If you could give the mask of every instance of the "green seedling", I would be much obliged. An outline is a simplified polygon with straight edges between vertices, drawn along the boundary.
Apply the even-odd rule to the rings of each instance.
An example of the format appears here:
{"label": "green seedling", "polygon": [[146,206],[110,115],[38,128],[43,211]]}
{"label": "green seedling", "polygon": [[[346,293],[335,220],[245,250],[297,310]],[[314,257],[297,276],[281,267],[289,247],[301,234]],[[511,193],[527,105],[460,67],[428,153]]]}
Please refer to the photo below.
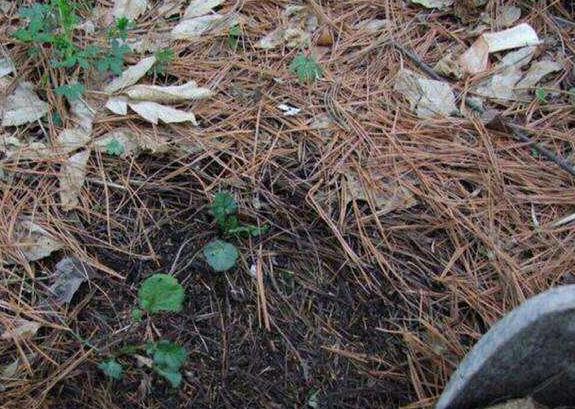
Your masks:
{"label": "green seedling", "polygon": [[150,314],[155,314],[161,312],[180,312],[183,307],[183,303],[185,295],[184,289],[177,279],[170,275],[166,274],[154,274],[143,282],[138,292],[139,304],[140,308]]}
{"label": "green seedling", "polygon": [[182,347],[176,344],[166,340],[162,340],[158,342],[149,344],[146,349],[147,354],[151,356],[153,361],[153,367],[154,371],[167,380],[174,389],[180,386],[182,380],[182,376],[180,370],[187,358],[187,351]]}
{"label": "green seedling", "polygon": [[164,75],[167,71],[168,66],[172,63],[175,58],[175,52],[170,48],[160,50],[155,53],[156,61],[154,68],[155,73]]}
{"label": "green seedling", "polygon": [[217,272],[223,272],[233,268],[236,264],[239,254],[238,250],[233,244],[219,240],[213,240],[204,247],[203,252],[208,264]]}
{"label": "green seedling", "polygon": [[114,359],[109,359],[99,364],[98,367],[108,378],[115,380],[121,380],[123,375],[123,366]]}
{"label": "green seedling", "polygon": [[323,70],[319,64],[311,57],[307,57],[303,54],[300,54],[294,58],[290,65],[290,70],[293,74],[297,76],[300,82],[306,83],[310,83],[315,81],[321,78],[323,74]]}
{"label": "green seedling", "polygon": [[242,35],[242,30],[240,26],[236,24],[229,29],[228,33],[227,42],[229,47],[235,51],[238,47],[239,41]]}
{"label": "green seedling", "polygon": [[237,214],[239,209],[237,203],[232,195],[227,192],[219,192],[214,197],[211,207],[211,212],[222,233],[227,236],[248,234],[255,237],[266,232],[267,230],[267,226],[260,227],[252,225],[244,225],[239,222]]}
{"label": "green seedling", "polygon": [[77,100],[81,98],[85,90],[84,84],[76,83],[75,84],[65,85],[60,86],[55,89],[55,94],[62,97],[66,97],[69,101],[73,101]]}
{"label": "green seedling", "polygon": [[547,92],[545,89],[541,88],[537,88],[535,92],[535,95],[537,99],[541,104],[545,104],[548,102],[547,99]]}
{"label": "green seedling", "polygon": [[108,155],[115,156],[120,156],[124,154],[125,150],[124,146],[121,142],[114,138],[107,143],[106,148],[106,152]]}

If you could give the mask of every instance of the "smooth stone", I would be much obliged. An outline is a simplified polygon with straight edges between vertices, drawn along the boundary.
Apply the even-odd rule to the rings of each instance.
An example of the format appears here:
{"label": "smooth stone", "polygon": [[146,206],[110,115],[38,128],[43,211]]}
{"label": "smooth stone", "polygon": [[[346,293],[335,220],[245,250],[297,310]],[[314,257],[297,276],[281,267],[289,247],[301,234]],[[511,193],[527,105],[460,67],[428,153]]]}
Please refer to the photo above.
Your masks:
{"label": "smooth stone", "polygon": [[451,378],[435,409],[475,409],[504,402],[510,399],[532,397],[535,401],[551,407],[573,405],[575,398],[575,285],[569,285],[551,289],[528,300],[508,314],[485,334],[467,355]]}

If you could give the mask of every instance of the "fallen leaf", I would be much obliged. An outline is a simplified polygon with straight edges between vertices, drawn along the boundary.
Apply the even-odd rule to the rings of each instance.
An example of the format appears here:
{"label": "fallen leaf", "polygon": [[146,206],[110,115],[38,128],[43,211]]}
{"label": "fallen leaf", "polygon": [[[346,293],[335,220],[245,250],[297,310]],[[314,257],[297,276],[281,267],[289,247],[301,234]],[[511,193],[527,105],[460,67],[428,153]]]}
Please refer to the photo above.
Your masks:
{"label": "fallen leaf", "polygon": [[529,47],[525,47],[518,50],[507,53],[498,64],[495,65],[494,69],[499,70],[510,67],[521,68],[531,62],[531,60],[535,54],[536,48],[534,45]]}
{"label": "fallen leaf", "polygon": [[137,85],[133,86],[124,91],[131,99],[157,102],[162,103],[172,103],[190,100],[194,100],[207,98],[213,95],[212,91],[206,88],[198,87],[195,81],[191,81],[185,84],[176,86]]}
{"label": "fallen leaf", "polygon": [[384,29],[390,24],[389,20],[383,19],[371,19],[367,20],[363,20],[355,24],[353,28],[360,30],[364,30],[370,33],[375,33]]}
{"label": "fallen leaf", "polygon": [[483,33],[464,54],[459,59],[460,64],[465,71],[473,74],[481,72],[487,69],[489,54],[510,49],[522,47],[538,45],[540,42],[536,32],[529,24],[523,23],[513,28],[493,33]]}
{"label": "fallen leaf", "polygon": [[86,150],[73,155],[62,165],[59,176],[60,190],[60,201],[64,211],[68,211],[78,206],[79,202],[79,195],[82,187],[85,181],[87,170],[87,165],[90,154],[90,150]]}
{"label": "fallen leaf", "polygon": [[284,44],[290,48],[296,48],[302,46],[307,46],[311,40],[311,35],[302,29],[297,27],[288,27],[286,28],[280,28],[272,31],[262,38],[256,43],[256,47],[264,49],[272,49]]}
{"label": "fallen leaf", "polygon": [[411,109],[415,111],[418,116],[424,118],[431,117],[439,115],[448,116],[458,111],[455,102],[455,97],[451,88],[447,83],[441,81],[431,80],[422,77],[407,69],[402,69],[398,74],[394,86],[394,90],[402,94],[410,103]]}
{"label": "fallen leaf", "polygon": [[115,0],[112,15],[117,19],[124,17],[128,18],[130,20],[136,20],[142,14],[145,12],[148,6],[148,0]]}
{"label": "fallen leaf", "polygon": [[390,181],[384,177],[371,175],[373,179],[369,180],[365,179],[362,182],[362,178],[356,171],[349,171],[344,174],[343,183],[344,189],[346,196],[345,205],[357,200],[372,203],[379,212],[385,214],[393,211],[407,209],[417,204],[414,194],[408,189],[404,187],[397,181]]}
{"label": "fallen leaf", "polygon": [[452,53],[448,52],[438,61],[434,67],[434,70],[438,73],[446,77],[452,77],[456,79],[461,79],[464,74],[463,70],[459,63]]}
{"label": "fallen leaf", "polygon": [[172,29],[171,34],[172,39],[179,40],[194,40],[209,32],[211,33],[225,30],[237,24],[238,21],[236,13],[232,14],[223,15],[215,13],[208,15],[192,18],[184,19]]}
{"label": "fallen leaf", "polygon": [[144,119],[156,125],[160,119],[163,123],[171,123],[192,122],[192,124],[197,126],[195,115],[191,112],[187,112],[153,102],[146,101],[138,102],[132,101],[127,105]]}
{"label": "fallen leaf", "polygon": [[118,115],[127,115],[128,109],[128,99],[123,96],[118,96],[116,97],[110,97],[107,102],[105,106],[107,108],[112,112]]}
{"label": "fallen leaf", "polygon": [[12,5],[15,4],[11,1],[5,0],[0,0],[0,11],[4,12],[4,13],[8,14],[11,9]]}
{"label": "fallen leaf", "polygon": [[152,67],[156,62],[156,57],[152,56],[143,59],[135,65],[131,66],[122,73],[120,77],[119,77],[114,80],[104,88],[104,92],[111,94],[121,90],[132,85],[136,84]]}
{"label": "fallen leaf", "polygon": [[311,129],[318,130],[323,130],[332,128],[334,125],[334,123],[332,119],[329,114],[325,113],[317,116],[313,119],[309,125]]}
{"label": "fallen leaf", "polygon": [[152,153],[166,153],[170,148],[168,141],[160,137],[155,133],[140,132],[136,133],[126,128],[121,128],[110,132],[98,138],[94,142],[94,148],[97,152],[108,153],[109,147],[111,143],[121,144],[122,152],[119,156],[123,157],[136,156],[143,151],[148,151]]}
{"label": "fallen leaf", "polygon": [[72,121],[77,124],[74,128],[62,130],[53,143],[53,148],[44,154],[48,156],[67,154],[85,146],[91,139],[91,135],[95,113],[85,102],[80,100],[70,102],[72,117]]}
{"label": "fallen leaf", "polygon": [[[44,228],[28,219],[22,219],[14,228],[14,233],[13,238],[9,244],[20,249],[27,261],[34,261],[42,259],[49,256],[55,251],[62,249],[65,245],[44,229]],[[13,260],[4,260],[3,262],[7,264],[14,264]]]}
{"label": "fallen leaf", "polygon": [[176,14],[178,14],[180,9],[184,2],[184,0],[167,0],[163,1],[157,11],[159,15],[163,16],[164,18],[168,18]]}
{"label": "fallen leaf", "polygon": [[16,319],[11,325],[10,327],[5,329],[0,338],[4,340],[8,340],[19,341],[23,339],[27,339],[33,337],[41,327],[40,323],[23,319]]}
{"label": "fallen leaf", "polygon": [[15,68],[13,63],[11,59],[7,57],[3,58],[0,58],[0,78],[1,78],[15,71]]}
{"label": "fallen leaf", "polygon": [[543,79],[548,74],[562,70],[563,68],[562,64],[552,61],[547,60],[544,60],[533,63],[525,75],[517,85],[516,88],[522,90],[528,90],[533,87]]}
{"label": "fallen leaf", "polygon": [[3,380],[9,380],[14,379],[18,371],[20,360],[19,358],[16,358],[12,363],[8,365],[2,370],[0,374],[0,378]]}
{"label": "fallen leaf", "polygon": [[454,2],[454,0],[411,0],[412,3],[421,5],[427,8],[445,8],[452,5]]}
{"label": "fallen leaf", "polygon": [[147,52],[154,53],[160,50],[165,49],[170,47],[170,38],[164,34],[153,31],[149,31],[149,32],[139,35],[132,36],[127,40],[126,44],[133,52],[140,53],[145,53]]}
{"label": "fallen leaf", "polygon": [[516,85],[523,75],[519,70],[514,67],[510,68],[505,70],[501,73],[496,74],[487,80],[478,85],[475,91],[476,94],[493,99],[504,100],[512,100],[516,99],[516,95],[514,91]]}
{"label": "fallen leaf", "polygon": [[196,17],[203,16],[209,13],[214,8],[219,6],[224,3],[225,0],[192,0],[188,7],[186,9],[184,13],[184,19]]}
{"label": "fallen leaf", "polygon": [[509,27],[513,25],[516,21],[520,19],[521,15],[521,10],[519,7],[507,5],[502,7],[498,14],[495,22],[497,26],[504,27]]}
{"label": "fallen leaf", "polygon": [[[15,89],[0,105],[0,112],[2,120],[1,126],[5,127],[10,126],[17,126],[37,121],[49,112],[49,104],[41,100],[33,90],[33,85],[26,82],[18,84]],[[0,78],[0,92],[9,88],[11,81],[5,78]]]}
{"label": "fallen leaf", "polygon": [[58,305],[70,303],[74,295],[82,283],[88,280],[93,271],[92,267],[75,257],[66,257],[59,261],[54,269],[55,281],[49,288],[51,301]]}

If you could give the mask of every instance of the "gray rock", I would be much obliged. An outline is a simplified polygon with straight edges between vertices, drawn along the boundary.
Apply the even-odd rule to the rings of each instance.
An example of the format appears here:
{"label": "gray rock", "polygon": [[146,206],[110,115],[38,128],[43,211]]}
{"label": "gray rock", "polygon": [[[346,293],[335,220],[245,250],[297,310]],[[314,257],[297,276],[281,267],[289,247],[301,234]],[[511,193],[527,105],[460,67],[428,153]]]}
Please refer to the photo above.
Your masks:
{"label": "gray rock", "polygon": [[502,402],[511,399],[532,396],[536,401],[551,407],[573,405],[575,401],[575,284],[552,289],[528,300],[507,315],[482,337],[455,372],[437,404],[436,409],[474,409]]}

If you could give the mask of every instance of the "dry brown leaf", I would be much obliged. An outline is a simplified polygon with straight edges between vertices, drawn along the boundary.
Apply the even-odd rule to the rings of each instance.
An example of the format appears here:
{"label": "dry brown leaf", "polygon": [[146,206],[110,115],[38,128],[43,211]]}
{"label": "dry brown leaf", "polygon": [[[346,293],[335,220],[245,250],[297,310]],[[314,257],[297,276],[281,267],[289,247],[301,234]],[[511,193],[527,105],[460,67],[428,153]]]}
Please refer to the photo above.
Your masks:
{"label": "dry brown leaf", "polygon": [[114,5],[112,12],[112,15],[117,19],[124,17],[128,18],[130,20],[136,20],[142,14],[145,12],[148,6],[148,0],[115,0]]}
{"label": "dry brown leaf", "polygon": [[184,111],[180,110],[153,102],[145,101],[140,102],[132,101],[128,103],[129,107],[145,120],[157,125],[160,120],[165,123],[171,123],[192,122],[192,124],[197,126],[195,115],[191,112]]}
{"label": "dry brown leaf", "polygon": [[346,206],[352,201],[358,200],[367,202],[373,204],[377,210],[385,214],[390,212],[409,208],[417,204],[414,194],[409,190],[401,185],[399,182],[387,180],[383,177],[376,177],[372,180],[364,180],[363,183],[358,172],[350,171],[344,174],[343,183],[344,189],[346,196],[345,204]]}
{"label": "dry brown leaf", "polygon": [[196,81],[191,81],[185,84],[174,86],[139,85],[132,86],[124,91],[132,100],[139,100],[163,103],[172,103],[190,100],[202,99],[207,98],[213,95],[212,91],[206,88],[198,87]]}
{"label": "dry brown leaf", "polygon": [[115,97],[110,97],[107,102],[105,106],[108,109],[112,112],[118,115],[127,115],[128,109],[128,98],[121,96],[117,96]]}
{"label": "dry brown leaf", "polygon": [[563,65],[555,61],[544,60],[533,63],[525,75],[517,85],[516,88],[523,90],[528,90],[533,87],[537,84],[546,76],[551,73],[559,71],[563,69]]}
{"label": "dry brown leaf", "polygon": [[114,80],[104,88],[104,92],[111,94],[135,84],[149,71],[156,62],[156,57],[153,56],[142,59],[141,61],[125,70],[119,77]]}
{"label": "dry brown leaf", "polygon": [[495,33],[483,33],[464,54],[459,59],[460,64],[465,71],[473,74],[481,72],[487,69],[489,54],[510,49],[536,45],[540,43],[537,34],[529,24],[524,23],[515,27]]}
{"label": "dry brown leaf", "polygon": [[19,341],[23,339],[27,339],[33,337],[41,327],[40,323],[23,319],[16,319],[9,327],[5,329],[0,338],[4,340],[8,340]]}
{"label": "dry brown leaf", "polygon": [[225,2],[225,0],[192,0],[188,7],[186,9],[184,13],[184,19],[196,17],[203,16],[207,14],[215,8],[219,6]]}
{"label": "dry brown leaf", "polygon": [[[33,90],[33,85],[26,82],[18,84],[13,92],[6,97],[4,101],[0,102],[1,126],[5,127],[10,126],[17,126],[36,121],[48,113],[49,107],[48,103],[41,100]],[[10,87],[12,81],[7,78],[0,78],[0,94]]]}
{"label": "dry brown leaf", "polygon": [[[20,250],[28,261],[35,261],[49,256],[55,251],[62,249],[64,247],[63,243],[58,240],[45,230],[44,228],[28,219],[22,219],[14,228],[13,237],[10,244]],[[13,264],[14,260],[2,260],[7,264]]]}
{"label": "dry brown leaf", "polygon": [[398,74],[394,86],[394,90],[402,94],[410,103],[411,109],[415,111],[418,116],[424,118],[440,115],[448,116],[454,113],[458,112],[455,102],[455,97],[451,88],[447,83],[441,81],[431,80],[422,77],[407,69],[402,69]]}
{"label": "dry brown leaf", "polygon": [[184,19],[173,28],[171,32],[171,38],[178,40],[194,40],[209,32],[212,33],[221,31],[230,28],[238,23],[237,14],[231,14],[223,15],[215,13],[213,14],[192,18]]}
{"label": "dry brown leaf", "polygon": [[121,128],[110,132],[100,137],[94,141],[94,149],[99,152],[107,153],[109,144],[114,142],[118,143],[122,146],[123,150],[121,157],[136,156],[143,151],[148,151],[152,153],[166,153],[170,148],[168,141],[164,138],[158,137],[156,133],[152,134],[141,132],[135,133],[129,129],[125,128]]}
{"label": "dry brown leaf", "polygon": [[50,287],[51,301],[58,305],[62,305],[71,302],[74,295],[81,285],[84,282],[88,280],[93,271],[92,267],[75,257],[66,257],[59,261],[56,266],[54,283]]}
{"label": "dry brown leaf", "polygon": [[59,177],[60,189],[60,201],[64,211],[68,211],[78,206],[79,202],[79,195],[82,187],[85,181],[87,170],[87,165],[90,154],[90,150],[86,150],[71,156],[62,166]]}

